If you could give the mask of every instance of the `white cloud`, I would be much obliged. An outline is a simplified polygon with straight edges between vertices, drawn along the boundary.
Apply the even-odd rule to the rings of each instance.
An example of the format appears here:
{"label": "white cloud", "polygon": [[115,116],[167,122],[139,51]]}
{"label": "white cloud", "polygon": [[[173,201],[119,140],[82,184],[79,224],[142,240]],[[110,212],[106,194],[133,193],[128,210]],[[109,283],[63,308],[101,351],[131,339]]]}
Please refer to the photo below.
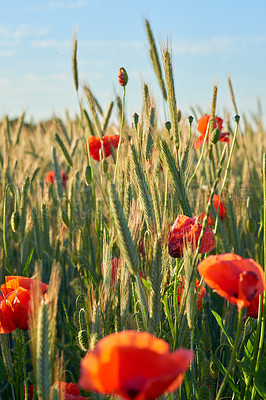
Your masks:
{"label": "white cloud", "polygon": [[143,41],[131,40],[127,41],[125,40],[121,40],[91,41],[87,41],[83,40],[78,43],[78,47],[83,50],[95,52],[98,51],[102,54],[108,53],[108,55],[113,54],[118,54],[123,53],[127,51],[132,52],[132,51],[137,52],[145,50],[145,44]]}
{"label": "white cloud", "polygon": [[30,45],[31,47],[40,48],[55,47],[60,45],[59,41],[55,39],[45,39],[41,40],[34,40],[30,42]]}
{"label": "white cloud", "polygon": [[97,5],[98,3],[98,1],[88,1],[84,0],[70,1],[63,1],[58,0],[56,1],[51,1],[48,3],[48,7],[49,9],[58,10],[58,9],[63,10],[69,10],[78,8],[82,8],[91,5]]}
{"label": "white cloud", "polygon": [[0,57],[10,57],[15,55],[17,53],[12,49],[0,49]]}
{"label": "white cloud", "polygon": [[259,35],[261,36],[241,37],[213,37],[208,39],[188,40],[186,39],[174,40],[172,46],[173,50],[173,54],[181,55],[188,54],[200,55],[216,53],[229,53],[236,52],[241,49],[245,49],[252,45],[260,44],[266,42],[266,35]]}
{"label": "white cloud", "polygon": [[18,26],[10,25],[0,25],[0,38],[5,39],[15,40],[16,39],[21,39],[27,37],[43,37],[47,35],[50,31],[52,29],[48,26],[45,26],[37,29],[33,29],[27,24],[16,25]]}

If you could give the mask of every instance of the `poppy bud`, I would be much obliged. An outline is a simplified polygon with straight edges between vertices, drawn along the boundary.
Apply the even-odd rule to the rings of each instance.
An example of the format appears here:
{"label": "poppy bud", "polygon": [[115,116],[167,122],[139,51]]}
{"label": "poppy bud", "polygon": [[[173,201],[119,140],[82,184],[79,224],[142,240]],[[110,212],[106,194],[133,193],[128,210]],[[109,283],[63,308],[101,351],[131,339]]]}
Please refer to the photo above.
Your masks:
{"label": "poppy bud", "polygon": [[86,352],[88,351],[88,334],[86,330],[80,330],[78,334],[78,344],[81,349],[82,350]]}
{"label": "poppy bud", "polygon": [[208,386],[204,385],[202,385],[199,390],[199,394],[198,399],[201,400],[210,400],[211,396],[210,398],[210,392]]}
{"label": "poppy bud", "polygon": [[66,208],[62,206],[61,209],[61,219],[65,226],[69,228],[70,224],[69,218],[68,216],[68,212]]}
{"label": "poppy bud", "polygon": [[169,132],[171,128],[171,122],[169,121],[168,120],[165,124],[165,126],[168,131]]}
{"label": "poppy bud", "polygon": [[177,121],[180,122],[182,115],[180,110],[177,110]]}
{"label": "poppy bud", "polygon": [[103,162],[103,172],[106,174],[108,170],[108,163],[106,159],[104,159]]}
{"label": "poppy bud", "polygon": [[119,70],[118,77],[118,81],[121,86],[126,86],[128,81],[128,76],[126,71],[122,66]]}
{"label": "poppy bud", "polygon": [[212,144],[216,144],[219,141],[221,133],[219,128],[217,128],[213,130],[210,136],[210,140]]}
{"label": "poppy bud", "polygon": [[20,215],[18,211],[15,210],[12,214],[11,217],[11,225],[13,232],[16,232],[17,229],[19,224],[20,219]]}
{"label": "poppy bud", "polygon": [[71,256],[71,260],[74,265],[77,266],[78,262],[78,258],[76,249],[73,249]]}
{"label": "poppy bud", "polygon": [[90,185],[92,181],[92,173],[91,168],[88,164],[85,171],[85,177],[87,185]]}
{"label": "poppy bud", "polygon": [[253,234],[255,233],[256,227],[256,223],[252,217],[248,217],[247,221],[246,222],[246,229],[248,233]]}
{"label": "poppy bud", "polygon": [[79,323],[79,312],[77,309],[74,313],[73,318],[73,322],[75,327],[79,329],[80,328]]}
{"label": "poppy bud", "polygon": [[139,115],[136,113],[134,113],[133,117],[135,129],[137,127],[139,119]]}
{"label": "poppy bud", "polygon": [[219,369],[213,360],[212,362],[211,360],[210,367],[210,371],[212,378],[216,379],[218,375],[219,371]]}
{"label": "poppy bud", "polygon": [[189,124],[191,125],[194,119],[193,116],[190,115],[188,118]]}
{"label": "poppy bud", "polygon": [[205,352],[206,351],[207,351],[211,349],[211,341],[210,336],[206,334],[202,334],[201,339],[200,337],[200,342],[203,344]]}
{"label": "poppy bud", "polygon": [[237,114],[234,118],[236,123],[238,123],[240,119],[240,116],[238,115]]}

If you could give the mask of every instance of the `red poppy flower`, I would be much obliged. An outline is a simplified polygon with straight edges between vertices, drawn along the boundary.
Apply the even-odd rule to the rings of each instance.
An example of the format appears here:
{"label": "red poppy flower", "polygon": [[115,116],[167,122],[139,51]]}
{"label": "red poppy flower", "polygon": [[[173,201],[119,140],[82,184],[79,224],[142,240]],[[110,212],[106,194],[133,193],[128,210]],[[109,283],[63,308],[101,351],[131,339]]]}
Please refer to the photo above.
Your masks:
{"label": "red poppy flower", "polygon": [[80,389],[78,385],[73,383],[59,382],[58,382],[54,384],[51,389],[55,388],[59,391],[60,395],[60,399],[69,400],[86,400],[86,398],[82,396],[80,396]]}
{"label": "red poppy flower", "polygon": [[[215,221],[214,221],[212,216],[210,213],[207,220],[207,225],[210,226],[210,227],[215,225]],[[206,215],[205,211],[204,213],[201,213],[201,223],[202,223]]]}
{"label": "red poppy flower", "polygon": [[[218,212],[219,200],[220,202],[220,203],[219,214],[219,218],[222,220],[224,220],[226,216],[226,210],[223,203],[222,199],[220,200],[220,196],[218,195],[214,195],[213,198],[213,204],[216,211],[217,212]],[[207,224],[209,226],[214,226],[215,223],[211,214],[210,213],[208,217]],[[206,213],[202,213],[201,216],[201,220],[202,222],[204,218],[206,214]],[[208,202],[209,200],[209,196],[207,200]]]}
{"label": "red poppy flower", "polygon": [[[33,400],[34,394],[34,387],[35,386],[31,385],[27,387],[28,391],[28,400]],[[25,400],[25,384],[23,387],[23,397]]]}
{"label": "red poppy flower", "polygon": [[225,298],[233,304],[237,305],[239,309],[250,305],[253,300],[266,289],[264,274],[262,267],[252,259],[244,259],[238,255],[230,253],[225,253],[227,254],[214,255],[208,257],[198,265],[198,270],[205,282],[221,296]]}
{"label": "red poppy flower", "polygon": [[[51,183],[53,186],[55,183],[55,174],[54,170],[53,170],[46,173],[45,183]],[[66,188],[66,182],[68,178],[65,173],[65,172],[61,170],[60,174],[61,176],[62,185],[65,190]]]}
{"label": "red poppy flower", "polygon": [[[256,319],[258,318],[259,304],[259,296],[256,296],[247,307],[247,313],[246,317],[249,316],[252,318]],[[263,309],[262,307],[261,311],[261,315],[262,315]]]}
{"label": "red poppy flower", "polygon": [[[112,286],[116,286],[117,276],[118,267],[120,266],[121,262],[122,261],[118,258],[114,258],[112,259],[111,270],[111,284]],[[103,277],[104,275],[103,262],[101,265],[101,270]]]}
{"label": "red poppy flower", "polygon": [[[201,308],[202,304],[202,300],[206,295],[206,290],[202,285],[199,290],[198,292],[199,285],[200,283],[198,279],[196,279],[196,289],[198,293],[197,298],[197,310],[199,310]],[[180,306],[184,289],[185,281],[185,277],[182,277],[182,279],[177,286],[178,299],[178,303]]]}
{"label": "red poppy flower", "polygon": [[[190,218],[184,215],[179,215],[175,221],[170,231],[167,242],[168,246],[168,251],[170,255],[175,258],[179,258],[183,256],[184,247],[189,243],[191,243],[195,249],[198,244],[199,237],[202,229],[202,225],[198,223],[199,218],[197,215]],[[216,241],[213,233],[211,229],[207,227],[205,230],[201,244],[199,253],[206,253],[211,251],[216,245]]]}
{"label": "red poppy flower", "polygon": [[118,77],[118,81],[121,86],[126,86],[128,81],[128,75],[125,69],[126,68],[121,67],[119,70]]}
{"label": "red poppy flower", "polygon": [[177,389],[182,383],[185,371],[189,368],[193,358],[193,351],[185,349],[180,349],[171,353],[169,351],[170,347],[168,343],[146,332],[128,331],[123,331],[118,333],[112,334],[100,340],[92,352],[88,352],[81,362],[81,375],[79,383],[82,388],[102,393],[117,395],[129,400],[152,400],[160,396],[165,392],[171,392]]}
{"label": "red poppy flower", "polygon": [[[224,220],[226,216],[226,212],[222,199],[220,199],[220,195],[214,195],[213,198],[213,204],[216,211],[217,213],[218,211],[219,201],[220,203],[219,214],[219,218],[222,220]],[[209,197],[208,197],[207,201],[209,201]]]}
{"label": "red poppy flower", "polygon": [[[90,154],[92,158],[98,161],[100,161],[100,156],[99,152],[103,145],[103,147],[105,155],[106,158],[112,154],[111,151],[111,147],[112,145],[115,149],[118,147],[120,135],[115,135],[111,136],[105,135],[101,140],[99,137],[95,138],[94,136],[90,136],[89,141],[89,146]],[[85,146],[85,151],[87,151],[87,142]],[[123,143],[123,138],[122,141]]]}
{"label": "red poppy flower", "polygon": [[37,280],[19,276],[5,276],[6,283],[0,286],[0,334],[9,333],[18,328],[25,330],[28,330],[28,316],[30,308],[30,297],[35,285],[43,294],[49,286]]}
{"label": "red poppy flower", "polygon": [[[209,115],[205,115],[199,119],[197,127],[198,130],[201,134],[197,139],[194,144],[194,149],[199,149],[202,144],[203,144],[207,129],[208,124],[210,117]],[[223,121],[220,117],[215,117],[215,121],[216,121],[218,126],[214,126],[214,129],[218,127],[221,132],[220,136],[219,141],[226,142],[230,142],[229,138],[228,137],[230,133],[228,132],[222,132],[223,125]],[[215,122],[214,125],[216,125]],[[208,142],[208,137],[207,140]]]}

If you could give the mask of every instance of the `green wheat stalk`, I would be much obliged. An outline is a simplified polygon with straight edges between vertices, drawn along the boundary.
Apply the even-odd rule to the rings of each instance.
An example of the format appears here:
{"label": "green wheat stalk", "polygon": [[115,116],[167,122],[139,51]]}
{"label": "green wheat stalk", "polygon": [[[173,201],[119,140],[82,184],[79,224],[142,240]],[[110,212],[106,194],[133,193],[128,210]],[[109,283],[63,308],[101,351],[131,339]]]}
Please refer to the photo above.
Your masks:
{"label": "green wheat stalk", "polygon": [[163,77],[161,65],[159,60],[159,56],[157,50],[153,34],[149,22],[146,18],[145,21],[146,30],[150,46],[150,50],[149,51],[152,63],[160,88],[162,92],[163,97],[166,102],[167,99],[167,94]]}

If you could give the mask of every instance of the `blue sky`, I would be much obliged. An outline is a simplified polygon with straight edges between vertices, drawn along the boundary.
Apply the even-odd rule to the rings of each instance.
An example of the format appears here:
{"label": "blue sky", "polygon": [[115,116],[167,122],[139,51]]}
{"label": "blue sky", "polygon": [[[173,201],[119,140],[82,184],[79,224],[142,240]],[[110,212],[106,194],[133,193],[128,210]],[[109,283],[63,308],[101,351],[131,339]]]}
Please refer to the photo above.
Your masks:
{"label": "blue sky", "polygon": [[[72,51],[74,30],[78,32],[78,63],[80,84],[87,83],[105,110],[108,106],[109,102],[114,99],[115,93],[122,94],[117,79],[118,68],[124,65],[130,77],[127,88],[127,112],[128,116],[141,112],[141,81],[148,83],[160,109],[162,103],[160,92],[148,55],[148,43],[144,26],[144,19],[148,18],[158,45],[165,42],[167,38],[171,38],[177,102],[184,114],[191,114],[190,107],[200,106],[207,113],[210,108],[213,83],[218,84],[217,112],[223,116],[225,107],[232,115],[234,113],[227,84],[227,77],[230,73],[240,114],[257,111],[257,99],[260,98],[263,110],[266,106],[266,0],[255,1],[208,1],[130,0],[51,0],[47,1],[27,0],[22,1],[12,0],[1,3],[0,36],[0,117],[8,113],[11,117],[19,116],[24,109],[28,119],[33,117],[35,121],[50,118],[53,113],[62,118],[67,108],[72,116],[78,111],[77,100],[72,77]],[[164,123],[164,115],[160,116]]]}

